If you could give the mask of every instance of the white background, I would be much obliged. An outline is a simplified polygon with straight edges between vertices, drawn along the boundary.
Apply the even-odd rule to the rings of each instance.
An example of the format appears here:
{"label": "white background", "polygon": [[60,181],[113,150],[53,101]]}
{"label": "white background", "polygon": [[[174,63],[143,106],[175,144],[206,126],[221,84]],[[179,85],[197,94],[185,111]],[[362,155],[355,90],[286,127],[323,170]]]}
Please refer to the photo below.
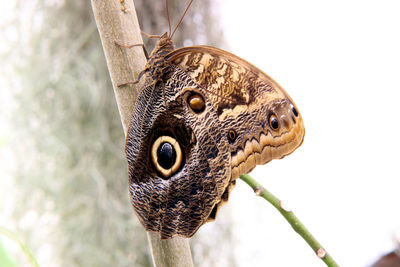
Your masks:
{"label": "white background", "polygon": [[[259,67],[281,84],[295,101],[305,121],[306,133],[304,144],[291,155],[282,160],[271,162],[264,166],[258,166],[251,174],[269,190],[287,203],[341,266],[367,266],[373,263],[377,258],[395,247],[394,238],[400,234],[400,186],[399,179],[400,119],[398,102],[400,94],[400,1],[379,1],[257,1],[221,0],[221,11],[229,50]],[[239,180],[228,205],[221,210],[220,217],[226,212],[233,214],[237,248],[236,255],[241,266],[325,266],[272,207],[260,198],[254,197],[249,187]]]}
{"label": "white background", "polygon": [[[290,1],[220,0],[222,18],[229,47],[223,47],[259,67],[281,84],[295,101],[305,121],[306,135],[303,145],[291,155],[281,160],[257,167],[251,175],[286,203],[333,256],[341,266],[368,266],[381,255],[395,248],[394,236],[400,235],[400,186],[399,179],[400,119],[398,102],[400,94],[400,2],[396,0],[368,1],[344,0],[330,1]],[[250,188],[239,180],[228,204],[221,209],[219,217],[229,214],[233,217],[236,247],[235,255],[240,266],[325,266],[271,205],[254,196]],[[207,224],[200,229],[199,234],[206,234],[214,224]],[[7,91],[1,91],[2,99],[7,99]]]}

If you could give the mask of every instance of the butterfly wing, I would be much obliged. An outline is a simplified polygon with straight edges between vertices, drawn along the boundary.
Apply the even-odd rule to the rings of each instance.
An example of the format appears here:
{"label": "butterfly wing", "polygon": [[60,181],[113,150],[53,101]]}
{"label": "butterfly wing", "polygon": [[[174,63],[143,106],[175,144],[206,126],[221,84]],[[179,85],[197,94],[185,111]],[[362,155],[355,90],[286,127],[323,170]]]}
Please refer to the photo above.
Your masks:
{"label": "butterfly wing", "polygon": [[178,235],[186,237],[192,236],[202,224],[215,218],[218,208],[226,202],[239,174],[248,172],[258,164],[263,164],[275,158],[280,158],[292,152],[301,144],[304,134],[303,121],[293,102],[284,90],[268,76],[247,62],[227,52],[212,47],[200,46],[179,49],[169,53],[165,59],[154,57],[148,64],[152,69],[146,73],[146,84],[142,89],[136,104],[126,142],[126,154],[128,158],[131,200],[139,219],[148,231],[158,231],[162,239]]}
{"label": "butterfly wing", "polygon": [[231,156],[232,180],[236,179],[239,175],[250,171],[258,164],[264,164],[273,159],[281,158],[291,153],[302,143],[305,132],[302,118],[294,102],[281,86],[270,77],[256,67],[239,57],[218,48],[207,46],[184,47],[172,52],[166,57],[170,62],[185,71],[199,86],[208,96],[221,123],[222,129],[228,137],[232,132],[229,142]]}

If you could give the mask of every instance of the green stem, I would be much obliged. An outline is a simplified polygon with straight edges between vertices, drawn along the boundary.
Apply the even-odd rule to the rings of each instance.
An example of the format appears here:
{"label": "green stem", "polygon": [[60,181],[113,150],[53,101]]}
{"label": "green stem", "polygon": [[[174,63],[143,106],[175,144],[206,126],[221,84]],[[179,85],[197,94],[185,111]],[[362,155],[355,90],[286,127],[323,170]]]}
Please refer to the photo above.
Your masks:
{"label": "green stem", "polygon": [[31,266],[38,267],[39,267],[39,265],[32,253],[30,249],[20,240],[16,234],[2,227],[0,227],[0,235],[2,235],[9,238],[18,244],[25,255],[28,259],[31,265]]}
{"label": "green stem", "polygon": [[325,262],[327,266],[334,267],[339,266],[330,255],[326,251],[322,246],[312,235],[295,215],[292,211],[286,210],[281,201],[268,191],[260,184],[256,181],[249,175],[245,174],[246,175],[240,175],[240,178],[250,186],[254,191],[257,195],[262,197],[269,202],[279,211],[292,227],[309,245],[320,259],[321,259]]}

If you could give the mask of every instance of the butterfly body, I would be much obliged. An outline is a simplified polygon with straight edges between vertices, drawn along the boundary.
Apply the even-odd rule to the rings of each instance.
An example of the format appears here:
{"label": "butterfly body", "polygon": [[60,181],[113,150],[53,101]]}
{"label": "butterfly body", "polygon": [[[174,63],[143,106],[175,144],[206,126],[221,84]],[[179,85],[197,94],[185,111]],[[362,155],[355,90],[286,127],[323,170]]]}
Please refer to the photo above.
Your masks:
{"label": "butterfly body", "polygon": [[145,82],[137,100],[126,142],[126,155],[128,160],[130,190],[132,202],[139,219],[148,231],[157,231],[163,239],[178,236],[191,237],[203,223],[215,219],[218,208],[226,202],[238,176],[252,170],[257,164],[264,164],[275,158],[281,158],[295,150],[302,143],[304,136],[304,127],[302,119],[294,103],[283,89],[267,75],[249,63],[232,54],[214,47],[202,46],[188,47],[174,50],[172,41],[165,33],[160,38],[144,70]]}

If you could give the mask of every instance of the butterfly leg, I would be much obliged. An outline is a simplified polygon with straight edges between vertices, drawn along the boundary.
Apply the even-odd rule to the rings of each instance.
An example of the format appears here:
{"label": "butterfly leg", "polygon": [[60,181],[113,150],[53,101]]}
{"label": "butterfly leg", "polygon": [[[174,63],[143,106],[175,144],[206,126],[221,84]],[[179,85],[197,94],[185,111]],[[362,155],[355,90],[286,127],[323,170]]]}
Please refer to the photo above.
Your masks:
{"label": "butterfly leg", "polygon": [[144,70],[140,72],[137,79],[134,81],[128,81],[124,83],[116,85],[119,87],[122,87],[127,85],[138,84],[142,76],[145,74],[146,70]]}
{"label": "butterfly leg", "polygon": [[147,51],[144,45],[145,44],[137,44],[129,45],[123,44],[116,40],[114,40],[114,42],[117,46],[129,49],[133,47],[140,46],[141,46],[146,57],[146,60],[150,59],[149,58]]}
{"label": "butterfly leg", "polygon": [[116,85],[119,87],[127,86],[128,85],[136,84],[140,81],[138,80],[134,81],[130,81],[120,84]]}
{"label": "butterfly leg", "polygon": [[[114,40],[114,43],[118,46],[123,48],[127,48],[128,49],[133,47],[140,46],[142,47],[147,60],[148,60],[149,57],[146,49],[144,45],[145,44],[137,44],[129,45],[123,44],[116,40]],[[119,87],[125,86],[127,85],[136,84],[138,83],[140,79],[143,75],[145,71],[141,71],[138,76],[138,78],[134,81],[130,81],[120,84],[116,85]]]}
{"label": "butterfly leg", "polygon": [[141,34],[145,35],[146,37],[151,39],[154,38],[158,38],[158,39],[162,37],[159,35],[155,35],[149,34],[145,32],[141,31]]}
{"label": "butterfly leg", "polygon": [[[147,61],[149,58],[148,53],[144,45],[145,44],[137,44],[129,45],[123,44],[116,40],[114,40],[114,43],[118,46],[129,49],[130,48],[138,46],[140,46],[142,47]],[[141,31],[141,34],[145,35],[148,38],[159,38],[162,36],[156,35],[152,35],[145,32]]]}
{"label": "butterfly leg", "polygon": [[137,79],[133,81],[128,81],[117,85],[117,87],[121,87],[129,85],[133,85],[138,84],[142,76],[145,74],[146,70],[144,70],[140,72]]}

